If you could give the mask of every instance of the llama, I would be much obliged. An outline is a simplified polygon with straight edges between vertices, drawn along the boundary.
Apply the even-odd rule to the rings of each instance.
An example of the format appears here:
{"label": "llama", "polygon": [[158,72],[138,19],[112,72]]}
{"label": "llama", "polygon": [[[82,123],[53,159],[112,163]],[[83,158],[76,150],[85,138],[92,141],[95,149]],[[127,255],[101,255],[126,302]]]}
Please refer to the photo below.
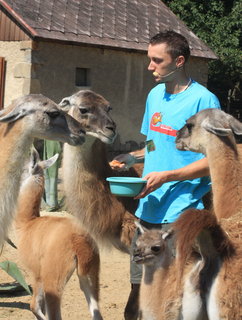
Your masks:
{"label": "llama", "polygon": [[[116,136],[116,126],[109,114],[110,107],[108,102],[101,96],[89,90],[83,90],[67,98],[63,99],[60,105],[66,109],[76,120],[81,122],[86,121],[86,128],[89,124],[96,125],[96,131],[87,130],[86,140],[82,147],[70,147],[66,144],[64,145],[63,160],[63,182],[66,199],[67,209],[79,219],[84,227],[94,238],[98,244],[102,244],[108,246],[112,245],[123,252],[129,253],[129,247],[136,227],[134,222],[136,219],[133,214],[138,202],[131,198],[123,197],[117,197],[110,192],[109,185],[105,178],[118,174],[113,172],[107,159],[105,145],[113,142]],[[128,174],[136,175],[135,173],[129,172]]]}
{"label": "llama", "polygon": [[70,116],[64,113],[54,102],[42,95],[28,95],[17,99],[7,108],[2,111],[0,115],[0,148],[1,152],[0,167],[0,178],[1,182],[0,193],[0,247],[4,242],[7,237],[7,232],[13,218],[19,190],[19,186],[24,162],[28,154],[29,150],[34,138],[56,140],[74,145],[80,144],[84,142],[84,130],[80,124]]}
{"label": "llama", "polygon": [[177,134],[176,143],[177,148],[181,150],[189,150],[205,154],[208,160],[211,179],[212,183],[213,203],[214,212],[219,220],[223,218],[228,218],[242,210],[242,172],[241,161],[234,136],[234,133],[238,135],[242,135],[242,124],[230,115],[218,109],[205,109],[188,119],[184,127],[179,130]]}
{"label": "llama", "polygon": [[[192,281],[196,289],[200,295],[206,308],[209,320],[236,320],[241,318],[242,314],[241,308],[242,286],[242,256],[241,239],[242,235],[241,228],[242,224],[241,217],[241,213],[236,214],[226,219],[221,219],[219,224],[215,216],[210,212],[196,210],[192,213],[186,210],[172,226],[177,238],[178,263],[177,264],[177,282],[179,283],[183,275],[183,270],[190,258],[194,253],[194,244],[201,258],[201,262],[199,262],[202,267],[197,273],[194,281],[191,276],[187,281],[186,286]],[[184,296],[186,300],[186,293],[184,289]],[[189,305],[191,299],[187,299]],[[186,308],[187,304],[183,303]]]}
{"label": "llama", "polygon": [[41,199],[44,189],[44,169],[48,168],[56,161],[57,157],[55,156],[45,161],[38,161],[38,153],[34,150],[31,160],[28,165],[27,169],[24,173],[19,195],[18,204],[15,220],[16,231],[18,242],[18,250],[19,256],[24,266],[31,272],[33,280],[32,282],[33,294],[30,305],[32,311],[38,320],[47,320],[46,312],[49,320],[61,320],[61,299],[64,288],[76,268],[81,290],[84,292],[89,308],[93,320],[103,320],[98,306],[99,294],[99,267],[100,263],[98,249],[94,241],[80,226],[74,217],[40,216],[40,207]]}
{"label": "llama", "polygon": [[[171,248],[168,244],[169,239],[173,237],[171,232],[166,232],[156,229],[149,230],[137,223],[136,224],[141,234],[138,238],[136,242],[137,247],[134,251],[132,259],[139,264],[143,264],[143,271],[142,280],[140,288],[139,306],[140,312],[140,317],[145,320],[171,319],[176,320],[179,313],[179,308],[175,308],[174,313],[171,305],[169,310],[171,317],[165,317],[162,313],[162,304],[169,302],[162,297],[162,293],[167,292],[167,288],[165,288],[166,279],[170,279],[175,275],[174,268],[174,259]],[[175,305],[177,301],[173,300]]]}
{"label": "llama", "polygon": [[[174,256],[172,248],[175,240],[175,234],[173,229],[166,231],[155,229],[149,230],[140,225],[138,227],[141,234],[137,240],[137,247],[133,255],[133,260],[137,263],[143,263],[143,273],[140,291],[140,315],[143,320],[207,320],[205,307],[199,291],[196,287],[197,283],[196,278],[203,264],[202,260],[195,257],[188,263],[183,265],[183,277],[182,281],[178,281],[177,276],[178,261]],[[193,213],[196,209],[189,209],[189,215]]]}
{"label": "llama", "polygon": [[[241,248],[241,210],[242,202],[241,198],[242,192],[241,183],[242,173],[239,152],[235,141],[234,134],[242,135],[242,124],[236,119],[222,111],[217,109],[208,109],[200,112],[194,116],[188,119],[184,127],[178,131],[176,143],[179,150],[189,150],[204,153],[208,159],[212,184],[214,212],[223,229],[229,236],[230,241],[234,248],[234,253],[226,259],[219,256],[218,267],[217,274],[210,280],[210,287],[207,300],[207,310],[209,319],[227,319],[232,320],[238,319],[242,316],[240,311],[242,291],[241,284],[241,259],[242,255]],[[198,243],[200,250],[208,240],[205,236],[199,240],[198,236]],[[212,256],[207,249],[205,244],[204,252],[211,258]],[[211,235],[212,239],[216,237],[216,233]],[[210,265],[214,267],[216,263]]]}
{"label": "llama", "polygon": [[[208,159],[211,175],[215,216],[205,210],[200,211],[191,209],[182,214],[180,218],[172,226],[177,239],[177,257],[171,265],[174,269],[175,279],[160,274],[157,281],[151,282],[150,288],[143,281],[141,285],[141,309],[150,312],[145,302],[152,295],[149,289],[159,283],[161,288],[165,288],[154,300],[155,319],[169,319],[165,309],[160,309],[157,313],[157,307],[156,303],[160,302],[160,308],[162,308],[162,301],[169,301],[167,294],[176,288],[175,294],[171,300],[178,302],[173,311],[179,315],[172,314],[171,319],[180,319],[182,314],[183,319],[195,319],[232,320],[238,319],[242,316],[240,311],[242,291],[241,284],[241,212],[241,189],[240,185],[241,173],[241,166],[233,133],[242,134],[242,125],[234,118],[217,109],[207,109],[188,119],[186,124],[178,133],[176,142],[179,149],[205,153]],[[195,255],[193,248],[195,242],[198,251]],[[152,248],[152,243],[148,243],[148,248]],[[145,287],[147,292],[142,299]],[[220,226],[217,222],[215,214],[220,222]],[[147,265],[143,269],[148,270]],[[156,269],[156,275],[160,273]],[[163,260],[167,256],[163,255]]]}
{"label": "llama", "polygon": [[[241,280],[241,249],[240,245],[241,225],[235,217],[230,218],[229,229],[225,232],[222,228],[227,227],[228,220],[223,219],[222,225],[218,224],[216,217],[207,210],[187,209],[172,226],[168,233],[161,230],[147,230],[143,226],[139,226],[141,234],[137,241],[137,247],[133,257],[134,261],[144,264],[143,275],[140,292],[140,309],[144,320],[215,320],[235,320],[240,318],[241,295],[242,291]],[[176,258],[172,257],[172,252],[169,246],[170,236],[175,237],[177,254]],[[216,283],[217,296],[219,303],[217,307],[211,287],[214,279]],[[194,249],[195,238],[197,242]]]}

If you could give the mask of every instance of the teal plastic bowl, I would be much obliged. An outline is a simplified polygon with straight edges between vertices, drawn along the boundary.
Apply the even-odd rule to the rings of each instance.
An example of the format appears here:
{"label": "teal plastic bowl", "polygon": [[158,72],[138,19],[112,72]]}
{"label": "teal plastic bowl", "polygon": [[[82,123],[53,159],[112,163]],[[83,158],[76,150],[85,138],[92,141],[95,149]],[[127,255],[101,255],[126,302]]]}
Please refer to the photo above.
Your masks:
{"label": "teal plastic bowl", "polygon": [[129,177],[109,177],[105,179],[109,182],[111,193],[120,196],[133,197],[139,194],[147,182],[148,181],[141,179],[143,178]]}

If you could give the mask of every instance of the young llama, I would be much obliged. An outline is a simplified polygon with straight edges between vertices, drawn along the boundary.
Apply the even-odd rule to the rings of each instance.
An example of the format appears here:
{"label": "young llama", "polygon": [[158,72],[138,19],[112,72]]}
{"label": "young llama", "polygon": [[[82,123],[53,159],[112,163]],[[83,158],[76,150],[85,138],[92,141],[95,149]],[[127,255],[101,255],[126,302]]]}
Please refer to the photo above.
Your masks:
{"label": "young llama", "polygon": [[52,101],[42,95],[28,95],[17,99],[7,108],[1,111],[0,116],[0,148],[1,152],[0,163],[0,178],[1,182],[0,193],[0,246],[2,246],[7,236],[8,229],[12,221],[19,191],[20,181],[24,163],[34,138],[55,140],[69,143],[73,145],[84,143],[84,133],[81,124],[65,113]]}
{"label": "young llama", "polygon": [[[207,306],[209,299],[211,283],[212,279],[217,275],[221,263],[227,264],[234,256],[235,250],[239,249],[239,238],[231,243],[230,235],[237,232],[239,228],[236,222],[231,225],[229,236],[225,233],[223,229],[217,222],[216,217],[206,210],[189,209],[185,211],[173,225],[172,229],[167,232],[155,229],[151,230],[147,230],[143,226],[139,226],[141,234],[137,241],[137,247],[133,257],[134,261],[144,264],[140,295],[140,308],[143,320],[184,320],[231,319],[233,320],[238,319],[239,310],[234,303],[240,297],[229,292],[228,287],[222,288],[223,296],[221,303],[225,305],[220,315],[221,319],[214,316],[214,307],[211,303]],[[229,284],[235,286],[234,294],[238,294],[241,285],[235,281],[234,272],[230,275]],[[171,245],[174,240],[178,243],[177,248],[178,254],[176,258],[172,255]],[[194,239],[198,239],[198,246],[193,247],[194,243]],[[236,307],[235,310],[228,307],[231,303]],[[241,260],[234,265],[238,267],[241,262]],[[179,269],[182,268],[182,276]]]}
{"label": "young llama", "polygon": [[39,161],[37,151],[32,153],[31,160],[28,165],[27,169],[24,173],[18,201],[18,207],[15,221],[16,231],[18,242],[18,252],[23,265],[30,271],[33,279],[32,281],[33,295],[30,306],[32,311],[38,320],[61,320],[61,299],[64,288],[76,268],[81,290],[84,292],[89,308],[93,320],[103,320],[98,306],[99,294],[99,255],[97,246],[93,240],[80,226],[74,217],[40,216],[40,207],[41,199],[44,189],[44,170],[53,164],[57,160],[57,155],[45,161]]}

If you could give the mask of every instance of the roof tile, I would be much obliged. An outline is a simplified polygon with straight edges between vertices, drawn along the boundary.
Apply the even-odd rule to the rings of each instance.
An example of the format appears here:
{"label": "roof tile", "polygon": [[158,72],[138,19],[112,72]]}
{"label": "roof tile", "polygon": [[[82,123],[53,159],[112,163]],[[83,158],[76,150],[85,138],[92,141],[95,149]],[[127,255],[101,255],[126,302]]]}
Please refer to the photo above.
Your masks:
{"label": "roof tile", "polygon": [[172,29],[184,35],[188,40],[190,44],[192,55],[207,58],[217,58],[211,49],[192,33],[182,21],[172,13],[170,9],[160,0],[53,0],[0,0],[0,5],[3,5],[8,10],[7,6],[11,7],[10,14],[16,13],[16,19],[21,18],[19,22],[24,24],[24,27],[33,30],[37,33],[37,37],[65,41],[90,44],[100,46],[106,46],[115,48],[132,49],[146,51],[150,37],[160,31],[167,29]]}

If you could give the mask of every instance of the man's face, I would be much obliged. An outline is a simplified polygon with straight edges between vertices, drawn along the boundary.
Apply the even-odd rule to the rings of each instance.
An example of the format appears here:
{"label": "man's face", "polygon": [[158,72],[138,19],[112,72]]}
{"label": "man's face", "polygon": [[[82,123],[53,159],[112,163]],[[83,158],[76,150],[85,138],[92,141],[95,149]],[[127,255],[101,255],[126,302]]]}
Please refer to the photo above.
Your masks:
{"label": "man's face", "polygon": [[165,76],[177,69],[176,60],[177,59],[172,59],[171,55],[167,52],[167,45],[164,43],[160,43],[162,44],[149,45],[148,50],[148,57],[150,60],[149,67],[148,65],[148,70],[152,71],[154,73],[155,81],[158,82],[165,82],[172,81],[176,75],[177,74],[173,73],[170,75],[166,77]]}

